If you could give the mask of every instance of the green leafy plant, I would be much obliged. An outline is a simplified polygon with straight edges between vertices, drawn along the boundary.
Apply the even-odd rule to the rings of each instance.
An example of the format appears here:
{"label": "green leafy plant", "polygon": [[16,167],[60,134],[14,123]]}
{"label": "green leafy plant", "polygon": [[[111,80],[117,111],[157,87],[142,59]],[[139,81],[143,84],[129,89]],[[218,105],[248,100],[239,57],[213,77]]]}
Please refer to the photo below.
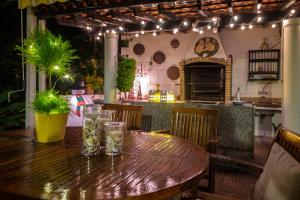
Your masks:
{"label": "green leafy plant", "polygon": [[75,56],[75,51],[69,42],[62,39],[61,35],[57,36],[53,35],[50,31],[38,29],[34,30],[24,42],[24,47],[17,46],[17,50],[24,54],[26,61],[34,65],[38,71],[45,71],[48,77],[49,83],[50,88],[54,88],[55,85],[52,87],[52,75],[56,75],[57,79],[62,79],[67,76],[71,77],[68,73],[70,69],[69,68],[70,64],[79,57]]}
{"label": "green leafy plant", "polygon": [[37,94],[35,99],[32,103],[33,109],[38,113],[51,114],[68,113],[70,110],[69,100],[59,95],[57,91],[51,90],[44,90],[46,91],[42,91]]}
{"label": "green leafy plant", "polygon": [[[75,50],[73,49],[68,41],[64,41],[61,36],[55,36],[49,31],[38,28],[32,32],[28,38],[24,42],[24,47],[17,46],[16,49],[23,54],[27,62],[33,64],[38,71],[44,71],[48,77],[49,82],[48,85],[49,89],[41,92],[37,93],[36,97],[32,104],[33,109],[38,113],[53,114],[63,113],[67,113],[70,111],[68,99],[64,98],[59,95],[57,91],[53,90],[57,81],[66,78],[70,79],[72,77],[69,73],[70,69],[69,66],[74,60],[78,58],[75,54]],[[52,87],[52,75],[55,75],[56,79]]]}
{"label": "green leafy plant", "polygon": [[120,91],[125,93],[125,99],[126,97],[126,92],[129,92],[130,90],[133,86],[135,77],[136,65],[136,60],[132,58],[123,58],[119,63],[117,73],[117,78],[116,83],[117,81],[117,87]]}
{"label": "green leafy plant", "polygon": [[3,91],[5,92],[0,93],[0,132],[2,132],[9,129],[18,127],[18,128],[23,126],[24,122],[25,114],[25,102],[23,102],[7,103],[7,95],[8,91]]}

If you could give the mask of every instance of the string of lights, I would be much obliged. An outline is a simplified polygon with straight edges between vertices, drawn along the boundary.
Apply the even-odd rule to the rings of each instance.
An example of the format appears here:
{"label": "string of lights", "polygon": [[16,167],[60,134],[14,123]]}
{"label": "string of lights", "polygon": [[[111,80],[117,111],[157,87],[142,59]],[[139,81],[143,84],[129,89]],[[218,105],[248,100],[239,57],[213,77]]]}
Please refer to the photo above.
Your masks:
{"label": "string of lights", "polygon": [[[145,30],[145,26],[147,25],[147,22],[143,20],[139,22],[141,27],[141,31],[127,32],[125,30],[125,24],[112,29],[105,29],[105,33],[123,33],[134,34],[135,37],[140,37],[138,36],[143,35],[146,33],[152,33],[153,37],[158,36],[159,32],[172,31],[174,35],[179,32],[183,26],[185,31],[190,25],[190,21],[186,19],[182,20],[178,26],[172,29],[164,29],[163,26],[165,22],[164,18],[159,17],[153,30]],[[252,21],[248,23],[244,23],[240,22],[239,23],[240,19],[239,15],[233,15],[230,20],[226,27],[231,28],[240,27],[241,30],[253,29],[255,25],[259,25],[263,23],[264,17],[262,9],[262,4],[257,2],[256,11],[257,15]],[[202,35],[206,29],[209,31],[211,30],[217,34],[219,25],[220,17],[212,17],[210,21],[204,26],[198,26],[198,21],[191,26],[193,32],[197,32]],[[293,7],[287,13],[287,14],[277,21],[273,21],[270,23],[272,28],[275,28],[287,18],[295,15],[296,11]],[[100,40],[104,33],[103,28],[101,28],[96,37],[95,36],[96,40]],[[86,31],[92,31],[92,26],[86,26]]]}

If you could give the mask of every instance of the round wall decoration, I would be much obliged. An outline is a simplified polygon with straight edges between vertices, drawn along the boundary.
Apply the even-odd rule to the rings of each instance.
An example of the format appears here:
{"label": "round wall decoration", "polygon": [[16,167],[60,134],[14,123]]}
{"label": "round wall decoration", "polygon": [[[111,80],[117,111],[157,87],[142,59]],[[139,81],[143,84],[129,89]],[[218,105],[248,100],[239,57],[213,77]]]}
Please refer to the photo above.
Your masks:
{"label": "round wall decoration", "polygon": [[139,56],[143,54],[144,54],[145,50],[145,48],[143,44],[138,43],[134,45],[133,50],[134,53]]}
{"label": "round wall decoration", "polygon": [[161,64],[165,61],[166,57],[164,53],[160,51],[158,51],[154,53],[153,58],[154,62],[157,64]]}
{"label": "round wall decoration", "polygon": [[218,52],[219,46],[218,42],[215,38],[211,37],[205,37],[198,40],[195,45],[194,50],[196,54],[202,57],[208,57],[212,56]]}
{"label": "round wall decoration", "polygon": [[170,67],[167,69],[167,75],[170,80],[177,80],[180,76],[179,68],[176,66],[174,65]]}
{"label": "round wall decoration", "polygon": [[174,39],[170,41],[172,42],[170,44],[173,49],[174,47],[174,49],[179,47],[180,43],[178,39]]}

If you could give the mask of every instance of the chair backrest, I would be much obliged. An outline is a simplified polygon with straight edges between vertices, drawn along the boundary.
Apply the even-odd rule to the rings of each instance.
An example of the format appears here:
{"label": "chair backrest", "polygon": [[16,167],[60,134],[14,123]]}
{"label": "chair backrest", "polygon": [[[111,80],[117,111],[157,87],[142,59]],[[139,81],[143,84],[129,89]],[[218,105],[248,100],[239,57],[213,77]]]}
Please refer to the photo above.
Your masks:
{"label": "chair backrest", "polygon": [[275,137],[274,142],[278,143],[281,146],[288,152],[299,162],[300,162],[300,135],[295,132],[292,131],[285,128],[279,128],[277,132]]}
{"label": "chair backrest", "polygon": [[142,118],[143,106],[132,105],[116,104],[105,104],[102,108],[105,110],[114,110],[115,112],[113,115],[113,121],[122,121],[126,122],[126,126],[128,130],[140,130],[141,128]]}
{"label": "chair backrest", "polygon": [[215,140],[217,136],[218,116],[218,110],[207,109],[191,108],[174,107],[173,109],[172,122],[171,133],[175,135],[186,139],[194,143],[202,146],[206,146],[211,140]]}

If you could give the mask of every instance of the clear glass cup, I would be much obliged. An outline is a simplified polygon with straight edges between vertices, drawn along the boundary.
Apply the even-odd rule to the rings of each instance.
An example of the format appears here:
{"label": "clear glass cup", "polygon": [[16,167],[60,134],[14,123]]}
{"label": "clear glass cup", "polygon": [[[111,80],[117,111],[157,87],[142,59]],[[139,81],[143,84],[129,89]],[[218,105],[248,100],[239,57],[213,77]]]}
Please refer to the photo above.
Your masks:
{"label": "clear glass cup", "polygon": [[104,123],[104,126],[106,137],[105,153],[108,155],[117,155],[121,153],[122,153],[123,142],[124,134],[126,130],[126,123],[124,122],[108,122]]}
{"label": "clear glass cup", "polygon": [[96,155],[100,153],[101,130],[99,127],[99,117],[102,110],[102,105],[99,105],[94,104],[90,105],[85,105],[84,107],[83,124],[82,129],[83,127],[82,136],[82,149],[81,153],[86,156]]}
{"label": "clear glass cup", "polygon": [[109,122],[113,121],[112,120],[113,113],[116,111],[110,110],[102,110],[99,114],[99,116],[97,121],[97,123],[98,121],[97,126],[100,131],[100,146],[101,148],[105,148],[105,144],[106,136],[104,128],[104,123]]}

